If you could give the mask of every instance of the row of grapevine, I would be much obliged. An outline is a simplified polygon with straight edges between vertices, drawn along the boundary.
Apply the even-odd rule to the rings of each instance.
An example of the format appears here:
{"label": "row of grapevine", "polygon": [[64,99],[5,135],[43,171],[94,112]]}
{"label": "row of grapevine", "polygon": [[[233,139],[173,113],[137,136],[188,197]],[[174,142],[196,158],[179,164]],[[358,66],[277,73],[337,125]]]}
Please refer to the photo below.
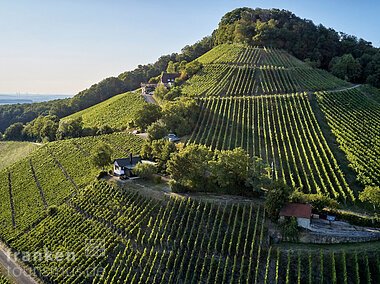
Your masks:
{"label": "row of grapevine", "polygon": [[205,65],[210,64],[221,64],[225,63],[230,64],[240,65],[259,66],[266,65],[289,68],[301,67],[303,68],[312,69],[301,61],[290,55],[284,51],[273,48],[265,48],[253,47],[241,44],[223,44],[217,46],[210,51],[198,58],[197,61],[198,61]]}
{"label": "row of grapevine", "polygon": [[10,284],[11,283],[5,276],[0,274],[0,284]]}
{"label": "row of grapevine", "polygon": [[272,94],[289,93],[302,91],[327,90],[336,89],[350,84],[343,81],[322,70],[299,68],[286,69],[282,67],[265,66],[255,67],[244,65],[213,64],[204,66],[202,71],[191,78],[183,87],[183,92],[188,95],[198,97],[202,96],[206,97],[211,96],[251,96],[263,94]]}
{"label": "row of grapevine", "polygon": [[320,92],[316,94],[319,104],[327,119],[328,123],[337,139],[341,149],[345,152],[347,157],[350,162],[353,169],[357,172],[359,181],[365,185],[372,184],[380,184],[380,123],[380,105],[365,94],[358,90],[352,89],[352,90],[337,92]]}
{"label": "row of grapevine", "polygon": [[[185,199],[168,198],[161,200],[144,197],[138,193],[132,184],[122,188],[115,188],[104,182],[97,182],[82,190],[68,203],[60,206],[56,215],[48,217],[34,228],[13,242],[12,246],[13,250],[26,252],[31,251],[43,254],[47,251],[53,253],[73,254],[75,258],[63,258],[59,261],[51,261],[44,259],[31,259],[28,263],[44,281],[56,283],[296,283],[335,283],[339,279],[343,283],[378,283],[380,273],[379,250],[356,252],[352,250],[322,250],[311,248],[298,249],[294,251],[271,247],[268,242],[267,230],[265,224],[265,213],[262,207],[249,203],[233,203],[229,205]],[[101,242],[100,254],[93,246],[97,243],[90,243],[86,240],[96,240]]]}
{"label": "row of grapevine", "polygon": [[[12,247],[18,251],[35,251],[42,252],[47,247],[51,252],[62,250],[75,253],[76,259],[74,263],[64,260],[60,263],[36,260],[32,260],[30,265],[43,275],[43,280],[64,283],[121,283],[144,283],[205,282],[212,283],[246,281],[246,275],[250,275],[249,279],[256,279],[258,283],[266,276],[261,271],[267,267],[267,243],[264,222],[264,212],[262,208],[247,204],[224,205],[200,202],[189,199],[185,200],[169,199],[165,201],[159,201],[143,197],[135,192],[111,187],[104,182],[95,184],[85,189],[66,205],[61,206],[57,215],[47,218],[32,230],[13,242]],[[106,254],[96,259],[85,256],[86,244],[83,239],[106,239]],[[89,271],[95,264],[104,268],[101,274],[90,278],[82,274],[71,275],[70,271]],[[51,270],[55,272],[50,274],[42,273]]]}
{"label": "row of grapevine", "polygon": [[61,204],[81,187],[90,184],[99,171],[93,164],[89,155],[94,147],[101,142],[109,144],[114,149],[114,158],[127,157],[130,152],[138,154],[142,142],[141,138],[124,133],[117,133],[108,135],[81,138],[50,143],[40,148],[24,159],[0,171],[0,238],[9,243],[25,230],[32,227],[46,216],[46,210],[48,206]]}
{"label": "row of grapevine", "polygon": [[279,279],[285,279],[285,283],[346,283],[379,283],[380,279],[380,272],[377,261],[378,251],[363,251],[359,253],[355,251],[348,251],[342,250],[332,251],[321,249],[320,251],[316,250],[300,250],[294,251],[290,250],[282,252],[281,262],[287,265],[283,267],[279,267]]}
{"label": "row of grapevine", "polygon": [[294,95],[264,96],[237,98],[219,98],[205,99],[200,101],[201,112],[199,122],[190,139],[190,143],[197,143],[207,145],[214,149],[232,149],[238,147],[244,148],[252,156],[261,157],[269,166],[273,163],[276,177],[293,186],[301,188],[304,192],[317,193],[328,193],[331,197],[343,200],[354,200],[354,196],[345,179],[324,137],[311,108],[307,94],[292,94]]}
{"label": "row of grapevine", "polygon": [[143,109],[146,104],[144,99],[139,92],[128,92],[113,97],[100,103],[62,119],[62,121],[66,121],[79,118],[80,116],[83,120],[83,125],[86,127],[101,127],[105,125],[119,129],[127,127],[129,123],[135,119],[138,111]]}
{"label": "row of grapevine", "polygon": [[276,66],[281,66],[289,68],[290,67],[301,67],[306,69],[309,68],[305,63],[292,56],[284,51],[273,48],[264,47],[263,64],[267,65]]}

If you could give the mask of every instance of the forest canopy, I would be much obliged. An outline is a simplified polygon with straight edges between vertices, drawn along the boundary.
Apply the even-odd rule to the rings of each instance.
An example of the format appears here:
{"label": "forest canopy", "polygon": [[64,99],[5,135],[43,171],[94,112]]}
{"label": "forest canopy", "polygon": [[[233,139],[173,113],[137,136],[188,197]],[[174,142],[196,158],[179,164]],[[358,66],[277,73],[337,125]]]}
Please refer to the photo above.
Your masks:
{"label": "forest canopy", "polygon": [[240,8],[227,13],[221,20],[217,29],[213,34],[213,40],[215,45],[226,43],[240,43],[258,46],[268,46],[285,50],[302,60],[308,62],[314,66],[331,71],[340,78],[359,83],[369,83],[380,88],[380,49],[372,46],[372,43],[344,33],[335,31],[322,25],[315,25],[312,21],[298,17],[290,11],[275,9],[262,9]]}

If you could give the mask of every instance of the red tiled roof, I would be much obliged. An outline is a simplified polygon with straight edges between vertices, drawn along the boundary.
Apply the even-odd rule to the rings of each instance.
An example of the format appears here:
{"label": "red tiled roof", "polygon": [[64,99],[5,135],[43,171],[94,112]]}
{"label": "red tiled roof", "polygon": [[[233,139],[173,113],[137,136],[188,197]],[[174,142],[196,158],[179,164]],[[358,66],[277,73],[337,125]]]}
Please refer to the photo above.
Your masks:
{"label": "red tiled roof", "polygon": [[312,213],[312,207],[310,204],[290,203],[288,204],[280,210],[280,216],[290,217],[305,218],[310,218],[310,217]]}

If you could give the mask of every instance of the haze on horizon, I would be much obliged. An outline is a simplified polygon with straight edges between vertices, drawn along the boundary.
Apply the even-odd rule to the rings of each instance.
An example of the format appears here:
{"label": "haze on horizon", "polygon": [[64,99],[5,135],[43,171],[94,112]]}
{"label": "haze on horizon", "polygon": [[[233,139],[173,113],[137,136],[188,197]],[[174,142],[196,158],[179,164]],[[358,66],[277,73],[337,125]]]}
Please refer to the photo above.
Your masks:
{"label": "haze on horizon", "polygon": [[0,93],[69,94],[73,95],[107,77],[116,76],[125,71],[133,69],[139,64],[152,63],[161,55],[179,52],[181,48],[211,34],[224,14],[232,9],[245,6],[252,7],[288,9],[301,18],[311,19],[315,23],[362,38],[373,43],[374,46],[380,46],[380,41],[375,27],[379,26],[378,12],[380,4],[373,1],[323,1],[299,0],[286,2],[278,0],[265,1],[231,0],[191,1],[191,4],[170,0],[163,2],[148,0],[109,1],[93,0],[74,1],[22,0],[18,1],[2,0],[0,4],[0,37],[2,41],[0,45]]}

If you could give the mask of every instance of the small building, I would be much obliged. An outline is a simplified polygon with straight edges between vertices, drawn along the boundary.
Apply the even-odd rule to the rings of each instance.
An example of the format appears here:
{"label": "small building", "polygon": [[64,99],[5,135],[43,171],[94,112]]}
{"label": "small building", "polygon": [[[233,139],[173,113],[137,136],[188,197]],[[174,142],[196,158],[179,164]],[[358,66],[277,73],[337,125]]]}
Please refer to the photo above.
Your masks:
{"label": "small building", "polygon": [[126,177],[135,177],[137,176],[133,173],[133,169],[137,166],[136,165],[142,162],[142,160],[140,156],[133,156],[131,153],[129,158],[125,158],[117,159],[114,162],[114,169],[113,171],[115,176]]}
{"label": "small building", "polygon": [[180,74],[178,73],[171,73],[163,72],[161,75],[161,79],[160,83],[166,86],[167,87],[172,87],[170,86],[174,85],[175,81],[176,78],[180,77]]}
{"label": "small building", "polygon": [[279,216],[280,214],[280,220],[286,219],[284,218],[287,217],[295,217],[297,220],[298,226],[301,227],[308,229],[310,228],[311,222],[312,210],[312,206],[309,204],[294,203],[290,203],[281,209]]}

